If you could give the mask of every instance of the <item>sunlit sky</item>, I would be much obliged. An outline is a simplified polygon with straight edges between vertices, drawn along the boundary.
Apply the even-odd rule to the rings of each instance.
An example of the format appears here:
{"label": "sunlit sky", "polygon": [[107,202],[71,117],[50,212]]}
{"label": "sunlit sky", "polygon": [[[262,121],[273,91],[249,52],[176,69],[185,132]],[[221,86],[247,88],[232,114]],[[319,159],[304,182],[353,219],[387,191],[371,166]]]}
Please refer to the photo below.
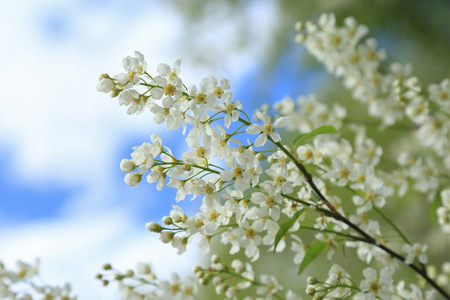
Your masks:
{"label": "sunlit sky", "polygon": [[[254,1],[239,15],[222,22],[227,11],[218,9],[205,21],[204,29],[188,38],[191,47],[183,47],[185,24],[169,5],[154,1],[7,1],[0,11],[0,78],[2,85],[0,92],[0,259],[10,268],[19,259],[31,262],[40,257],[42,278],[50,284],[72,283],[74,292],[81,299],[120,299],[114,287],[105,288],[93,278],[103,263],[110,262],[122,269],[133,267],[137,261],[151,262],[158,274],[164,278],[174,271],[187,273],[198,255],[194,245],[184,256],[177,256],[176,250],[158,241],[158,236],[145,231],[145,222],[159,220],[170,212],[174,194],[169,188],[157,193],[155,186],[145,182],[135,189],[126,186],[119,165],[120,159],[129,157],[132,147],[148,141],[151,132],[158,132],[166,145],[175,147],[180,137],[167,134],[162,127],[155,126],[150,115],[128,116],[125,109],[107,95],[98,93],[95,88],[99,74],[107,72],[113,75],[122,71],[121,59],[139,49],[146,57],[150,71],[154,73],[159,62],[172,63],[177,57],[183,57],[182,79],[189,84],[196,83],[209,74],[230,79],[235,96],[251,109],[265,101],[277,100],[290,92],[302,92],[303,84],[288,89],[289,82],[298,75],[288,60],[294,53],[288,49],[271,77],[259,77],[266,46],[270,41],[270,29],[280,15],[273,1]],[[244,50],[232,51],[233,39],[242,18],[247,18],[252,41]],[[215,65],[198,65],[189,60],[194,50],[217,59]],[[198,203],[180,203],[190,212],[194,212]],[[272,87],[267,89],[269,79]]]}

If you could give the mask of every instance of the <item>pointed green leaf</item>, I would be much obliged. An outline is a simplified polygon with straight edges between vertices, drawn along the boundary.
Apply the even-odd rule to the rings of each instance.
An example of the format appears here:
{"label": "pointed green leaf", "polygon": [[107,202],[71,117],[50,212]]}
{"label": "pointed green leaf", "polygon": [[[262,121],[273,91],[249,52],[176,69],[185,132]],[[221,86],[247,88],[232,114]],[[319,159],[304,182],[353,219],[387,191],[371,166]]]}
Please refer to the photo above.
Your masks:
{"label": "pointed green leaf", "polygon": [[310,263],[320,252],[320,251],[324,249],[325,245],[326,244],[320,241],[316,241],[312,244],[311,244],[306,253],[300,266],[298,273],[299,274],[303,273],[303,272]]}
{"label": "pointed green leaf", "polygon": [[296,212],[292,218],[286,220],[280,227],[276,235],[274,245],[274,253],[277,246],[281,240],[292,226],[294,225],[296,221],[305,210],[306,209],[302,209],[297,212]]}
{"label": "pointed green leaf", "polygon": [[308,133],[304,134],[301,134],[294,139],[292,143],[294,146],[294,148],[296,148],[298,144],[302,143],[308,139],[313,137],[317,135],[329,133],[338,133],[337,129],[332,126],[328,125],[324,125],[317,128]]}

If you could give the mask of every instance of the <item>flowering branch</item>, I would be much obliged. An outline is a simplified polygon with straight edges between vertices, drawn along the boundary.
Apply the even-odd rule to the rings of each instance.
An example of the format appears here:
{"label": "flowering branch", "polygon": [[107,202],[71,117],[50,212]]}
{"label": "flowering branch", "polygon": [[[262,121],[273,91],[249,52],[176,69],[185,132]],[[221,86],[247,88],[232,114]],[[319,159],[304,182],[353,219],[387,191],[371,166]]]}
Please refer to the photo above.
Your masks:
{"label": "flowering branch", "polygon": [[[157,134],[152,134],[151,141],[133,148],[132,158],[122,160],[121,165],[127,184],[135,188],[147,172],[147,182],[156,184],[159,191],[166,185],[177,190],[176,201],[181,201],[190,195],[201,198],[200,211],[193,216],[187,216],[179,206],[174,205],[169,215],[162,219],[164,226],[156,222],[146,223],[147,230],[159,234],[162,243],[170,243],[180,254],[186,251],[187,245],[196,239],[205,254],[211,251],[210,240],[217,239],[229,248],[230,255],[243,251],[250,262],[234,261],[230,267],[213,254],[210,268],[195,267],[194,271],[201,285],[213,282],[216,293],[232,299],[239,297],[241,291],[253,285],[255,294],[266,299],[299,299],[291,290],[285,293],[274,275],[262,275],[256,280],[250,264],[259,259],[263,246],[275,252],[293,251],[295,264],[300,264],[301,273],[325,247],[329,248],[327,258],[332,259],[338,242],[344,239],[344,246],[356,247],[357,257],[367,265],[374,257],[385,265],[379,272],[371,268],[365,268],[359,287],[340,266],[333,265],[327,281],[308,280],[307,294],[325,298],[344,298],[353,296],[357,299],[390,299],[395,295],[400,298],[411,299],[411,292],[393,286],[392,276],[397,265],[392,259],[405,263],[445,298],[450,299],[449,293],[443,288],[448,272],[444,268],[437,278],[427,271],[426,245],[411,243],[400,229],[382,210],[387,199],[402,198],[409,189],[433,199],[440,193],[442,204],[436,212],[444,234],[450,234],[450,188],[436,179],[447,171],[438,171],[432,156],[417,156],[404,152],[397,159],[397,165],[389,169],[390,175],[377,167],[383,156],[383,148],[367,136],[365,126],[346,120],[346,109],[338,104],[330,106],[316,100],[314,96],[300,97],[297,104],[289,97],[275,104],[276,118],[271,116],[269,107],[264,106],[255,113],[255,122],[246,114],[239,100],[233,101],[229,80],[207,76],[197,85],[186,86],[180,77],[181,59],[176,60],[172,67],[161,63],[157,68],[157,75],[149,75],[143,54],[136,52],[134,57],[127,57],[122,61],[126,72],[113,76],[102,74],[97,89],[119,99],[119,104],[128,106],[127,114],[137,114],[149,110],[157,124],[165,124],[168,131],[181,128],[189,149],[178,160]],[[377,49],[375,40],[360,41],[368,29],[351,18],[346,19],[344,27],[336,27],[333,15],[323,15],[317,23],[297,23],[297,42],[304,43],[309,51],[335,75],[343,78],[346,86],[351,89],[355,98],[368,105],[370,115],[381,119],[380,130],[386,130],[407,116],[421,144],[433,150],[446,169],[450,171],[449,137],[450,127],[448,98],[450,83],[444,80],[440,85],[431,85],[427,94],[416,77],[409,77],[409,69],[393,65],[389,74],[382,74],[378,68],[386,53]],[[401,252],[394,249],[382,234],[379,221],[369,218],[372,211],[402,239]],[[286,128],[301,133],[294,141],[292,151],[282,143],[279,129]],[[301,229],[316,231],[315,242],[306,246],[300,238]],[[172,293],[154,292],[151,296],[175,298],[181,295],[172,283]],[[335,134],[342,126],[352,132],[354,143]],[[340,191],[352,191],[351,201],[341,202]],[[413,284],[414,299],[423,297],[421,289]],[[243,142],[243,134],[256,135],[254,142]],[[268,141],[277,148],[272,150],[255,150],[266,145]],[[313,226],[306,225],[306,221],[314,221]],[[128,286],[133,293],[137,287]],[[155,286],[162,288],[156,281]]]}

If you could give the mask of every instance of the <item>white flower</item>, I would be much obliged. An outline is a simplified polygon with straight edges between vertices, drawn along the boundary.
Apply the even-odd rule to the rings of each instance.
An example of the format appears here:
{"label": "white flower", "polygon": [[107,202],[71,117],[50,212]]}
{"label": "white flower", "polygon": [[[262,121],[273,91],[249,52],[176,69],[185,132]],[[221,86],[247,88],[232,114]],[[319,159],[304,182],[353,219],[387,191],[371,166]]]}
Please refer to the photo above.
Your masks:
{"label": "white flower", "polygon": [[129,106],[128,111],[127,109],[127,114],[137,114],[142,113],[145,107],[147,97],[143,96],[142,96],[135,90],[131,89],[127,89],[120,94],[119,99],[119,103],[120,105]]}
{"label": "white flower", "polygon": [[304,255],[305,257],[307,247],[304,245],[300,237],[296,236],[297,235],[292,235],[292,237],[295,241],[292,242],[290,250],[296,253],[295,254],[293,261],[294,261],[294,264],[299,264],[303,261]]}
{"label": "white flower", "polygon": [[157,68],[157,72],[162,76],[165,77],[169,77],[169,80],[173,80],[174,78],[179,76],[181,72],[181,68],[180,67],[182,60],[183,59],[179,58],[173,63],[173,67],[171,69],[170,66],[164,63],[159,64]]}
{"label": "white flower", "polygon": [[302,145],[297,148],[297,152],[299,160],[303,162],[301,163],[313,163],[315,160],[315,156],[314,149],[311,145],[307,144],[308,145]]}
{"label": "white flower", "polygon": [[344,286],[336,287],[329,295],[330,297],[341,298],[351,290],[345,286],[351,286],[353,285],[350,279],[350,276],[343,268],[336,264],[334,264],[331,268],[329,272],[329,275],[326,281],[326,283],[332,285],[332,286],[339,285],[344,285]]}
{"label": "white flower", "polygon": [[261,147],[267,142],[268,136],[275,142],[279,142],[281,139],[279,133],[275,132],[275,128],[281,128],[287,126],[289,119],[288,117],[282,117],[278,119],[272,124],[270,119],[266,112],[257,111],[256,114],[259,119],[264,122],[263,126],[255,124],[251,124],[247,129],[246,132],[250,134],[260,134],[254,143],[255,147]]}
{"label": "white flower", "polygon": [[14,282],[25,280],[27,280],[34,276],[38,274],[40,265],[40,261],[36,258],[34,265],[29,264],[22,261],[17,261],[17,263],[18,271],[12,274],[10,274],[10,279]]}
{"label": "white flower", "polygon": [[137,75],[142,75],[146,72],[147,64],[143,55],[139,51],[135,51],[135,57],[128,56],[122,60],[124,69],[129,72],[130,78],[134,78],[136,74]]}
{"label": "white flower", "polygon": [[430,98],[434,101],[441,105],[442,107],[446,109],[450,109],[450,80],[448,79],[444,79],[439,85],[435,84],[433,84],[429,86]]}
{"label": "white flower", "polygon": [[357,195],[353,196],[352,200],[356,205],[361,206],[357,209],[357,213],[360,214],[364,213],[372,209],[374,205],[380,208],[384,206],[386,202],[385,197],[385,193],[386,189],[382,180],[378,178],[373,174],[371,172],[367,172],[363,192],[364,190],[364,196]]}
{"label": "white flower", "polygon": [[226,114],[224,120],[224,122],[225,128],[229,128],[231,124],[231,122],[236,122],[239,118],[240,114],[239,110],[243,109],[242,108],[242,104],[238,99],[235,103],[231,102],[229,102],[223,105],[223,110],[224,110]]}
{"label": "white flower", "polygon": [[232,169],[223,171],[220,173],[220,177],[222,181],[230,181],[234,178],[234,186],[237,191],[244,192],[250,187],[250,181],[253,177],[253,173],[249,170],[247,170],[241,166],[236,164],[236,160],[234,158],[229,164],[233,163],[233,165],[231,165]]}
{"label": "white flower", "polygon": [[260,281],[263,285],[262,286],[258,286],[256,292],[259,295],[264,295],[266,300],[270,300],[272,299],[272,295],[283,289],[281,285],[279,285],[277,280],[274,276],[270,275],[261,275],[260,277]]}
{"label": "white flower", "polygon": [[327,236],[321,233],[317,233],[315,236],[316,240],[322,241],[329,249],[328,253],[327,254],[327,259],[330,260],[333,256],[335,252],[335,250],[338,244],[337,243],[335,240],[335,234],[328,234]]}
{"label": "white flower", "polygon": [[408,244],[404,244],[402,248],[402,251],[406,253],[407,255],[405,259],[405,264],[409,265],[413,263],[415,259],[416,258],[417,258],[419,262],[424,264],[428,263],[428,258],[425,252],[427,248],[427,245],[422,245],[418,243],[414,243],[413,245]]}
{"label": "white flower", "polygon": [[188,238],[186,237],[175,237],[172,241],[172,246],[178,250],[177,253],[177,254],[181,254],[185,252],[186,250],[186,246],[188,242]]}
{"label": "white flower", "polygon": [[382,300],[390,300],[393,294],[393,281],[391,276],[392,270],[388,268],[383,268],[380,273],[378,278],[377,273],[373,268],[367,268],[363,270],[364,277],[365,275],[365,280],[361,281],[360,288],[362,293],[359,293],[355,295],[354,299],[361,300],[374,300],[379,297]]}
{"label": "white flower", "polygon": [[349,179],[350,174],[354,171],[355,165],[350,159],[343,160],[338,158],[333,158],[332,163],[332,167],[326,175],[326,177],[327,177],[335,181],[337,186],[346,186]]}
{"label": "white flower", "polygon": [[231,243],[231,248],[229,252],[231,254],[235,254],[240,251],[241,243],[241,239],[244,238],[245,232],[242,228],[236,228],[231,230],[223,232],[221,236],[221,241],[224,245],[225,244]]}

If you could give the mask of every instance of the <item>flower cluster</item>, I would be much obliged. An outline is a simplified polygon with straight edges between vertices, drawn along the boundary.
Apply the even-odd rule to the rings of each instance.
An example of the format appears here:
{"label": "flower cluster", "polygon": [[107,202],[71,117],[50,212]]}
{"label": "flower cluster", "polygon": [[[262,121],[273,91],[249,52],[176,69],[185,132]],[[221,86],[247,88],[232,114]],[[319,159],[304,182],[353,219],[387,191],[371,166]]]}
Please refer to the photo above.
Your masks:
{"label": "flower cluster", "polygon": [[[401,152],[396,160],[384,157],[382,148],[361,123],[348,120],[346,109],[338,104],[321,103],[315,96],[299,97],[296,102],[288,96],[270,107],[266,104],[257,110],[252,121],[246,114],[240,101],[234,101],[229,80],[207,76],[198,84],[187,87],[181,78],[181,59],[176,60],[172,67],[161,63],[156,69],[157,74],[150,75],[143,55],[138,52],[123,60],[124,73],[113,76],[102,74],[97,89],[119,99],[119,104],[128,106],[127,114],[149,111],[158,125],[165,123],[167,130],[181,129],[188,149],[178,158],[156,133],[151,135],[150,141],[134,148],[130,158],[123,159],[120,166],[125,175],[125,183],[135,188],[144,177],[160,191],[165,185],[177,190],[176,201],[185,200],[188,196],[198,201],[199,212],[189,217],[176,204],[161,223],[151,222],[146,224],[147,230],[159,234],[162,243],[171,243],[181,255],[195,238],[204,253],[211,252],[211,241],[215,239],[225,246],[230,254],[244,253],[249,262],[235,260],[229,267],[213,254],[211,267],[205,269],[198,267],[194,270],[201,284],[212,282],[217,294],[236,300],[242,291],[254,285],[256,299],[298,299],[292,291],[285,291],[273,275],[254,276],[251,263],[259,260],[263,251],[289,252],[301,272],[321,250],[327,249],[327,258],[331,260],[339,246],[354,248],[359,259],[367,265],[375,258],[384,266],[378,271],[368,266],[363,272],[364,278],[357,286],[342,268],[336,265],[331,268],[328,279],[323,283],[310,279],[307,294],[320,298],[344,298],[352,294],[357,299],[390,299],[394,297],[420,299],[425,293],[414,284],[409,291],[401,284],[395,289],[392,277],[400,262],[412,269],[446,298],[448,293],[427,272],[427,245],[410,242],[406,236],[384,212],[386,202],[404,197],[410,190],[421,194],[431,201],[440,196],[443,205],[437,210],[438,221],[444,232],[449,233],[449,192],[445,173],[450,169],[448,80],[439,85],[431,85],[427,94],[416,77],[411,77],[409,67],[393,64],[386,75],[379,70],[386,53],[378,49],[374,39],[361,40],[369,30],[348,17],[341,28],[337,26],[333,14],[321,15],[318,23],[297,23],[297,41],[305,44],[308,50],[334,74],[342,78],[357,100],[368,105],[369,114],[381,120],[380,129],[389,130],[406,116],[422,147],[433,149],[435,154]],[[133,272],[123,274],[115,272],[127,299],[148,299],[134,296],[139,287],[123,283],[125,278],[152,285],[163,291],[163,285],[151,278],[144,281]],[[150,292],[149,297],[180,297],[177,278],[168,290],[174,293]],[[287,147],[278,129],[286,128],[298,135]],[[338,130],[349,132],[346,138],[338,134]],[[391,166],[388,171],[383,168],[383,164]],[[438,165],[436,160],[442,160],[444,166]]]}
{"label": "flower cluster", "polygon": [[[367,105],[369,115],[382,120],[381,128],[392,126],[406,118],[409,122],[409,126],[416,136],[418,142],[424,147],[433,149],[443,163],[439,167],[432,155],[427,155],[402,152],[397,159],[398,169],[391,173],[391,179],[398,184],[398,196],[404,196],[409,187],[407,180],[413,179],[412,188],[424,194],[429,201],[433,200],[438,192],[443,188],[439,183],[444,179],[448,178],[445,174],[450,168],[450,82],[447,78],[439,84],[431,84],[428,89],[424,89],[419,79],[412,75],[412,69],[410,65],[391,64],[388,72],[382,72],[380,67],[382,62],[387,58],[384,49],[378,49],[376,41],[372,38],[363,39],[369,30],[363,25],[359,24],[351,17],[345,19],[343,27],[337,26],[334,14],[323,14],[317,23],[309,22],[304,24],[300,22],[296,24],[296,28],[299,32],[295,41],[304,44],[310,53],[326,66],[328,71],[338,77],[342,78],[346,87],[351,90],[355,99]],[[440,225],[444,227],[444,232],[448,232],[443,225],[448,214],[441,208],[438,213]],[[444,208],[444,197],[441,196]]]}
{"label": "flower cluster", "polygon": [[363,270],[364,279],[362,279],[358,285],[344,269],[340,266],[335,264],[330,269],[328,278],[324,281],[320,281],[315,277],[310,276],[307,280],[308,285],[305,293],[314,297],[314,299],[343,299],[351,297],[358,300],[389,299],[401,300],[402,299],[434,299],[435,293],[431,290],[423,293],[418,285],[410,284],[409,289],[405,287],[405,282],[401,281],[395,286],[392,277],[393,270],[389,268],[384,268],[377,274],[376,270],[370,267]]}
{"label": "flower cluster", "polygon": [[164,300],[187,300],[194,299],[198,289],[198,286],[193,277],[187,277],[182,281],[176,273],[172,274],[171,280],[159,280],[149,264],[143,263],[137,263],[136,270],[129,270],[122,272],[116,270],[109,264],[103,265],[104,273],[97,274],[97,279],[101,280],[102,284],[106,286],[115,281],[118,282],[119,288],[121,292],[122,298],[126,299],[141,300],[155,300],[159,299]]}
{"label": "flower cluster", "polygon": [[[242,299],[246,300],[261,299],[265,299],[269,300],[282,298],[290,300],[297,300],[302,299],[290,290],[283,292],[284,288],[280,285],[275,277],[271,275],[267,275],[263,274],[257,277],[254,272],[250,263],[244,263],[240,260],[233,260],[230,265],[221,262],[219,256],[213,255],[211,259],[211,266],[204,269],[199,266],[194,267],[194,274],[198,277],[200,285],[208,285],[210,282],[214,287],[216,294],[224,296],[225,299]],[[257,297],[246,296],[241,296],[251,288],[255,289],[254,293]]]}
{"label": "flower cluster", "polygon": [[63,286],[53,286],[41,283],[39,276],[39,268],[40,264],[38,259],[34,264],[29,264],[21,261],[17,261],[17,270],[12,270],[5,268],[4,264],[0,261],[0,299],[11,299],[24,300],[43,299],[66,300],[76,300],[77,296],[71,296],[71,286],[67,283]]}

